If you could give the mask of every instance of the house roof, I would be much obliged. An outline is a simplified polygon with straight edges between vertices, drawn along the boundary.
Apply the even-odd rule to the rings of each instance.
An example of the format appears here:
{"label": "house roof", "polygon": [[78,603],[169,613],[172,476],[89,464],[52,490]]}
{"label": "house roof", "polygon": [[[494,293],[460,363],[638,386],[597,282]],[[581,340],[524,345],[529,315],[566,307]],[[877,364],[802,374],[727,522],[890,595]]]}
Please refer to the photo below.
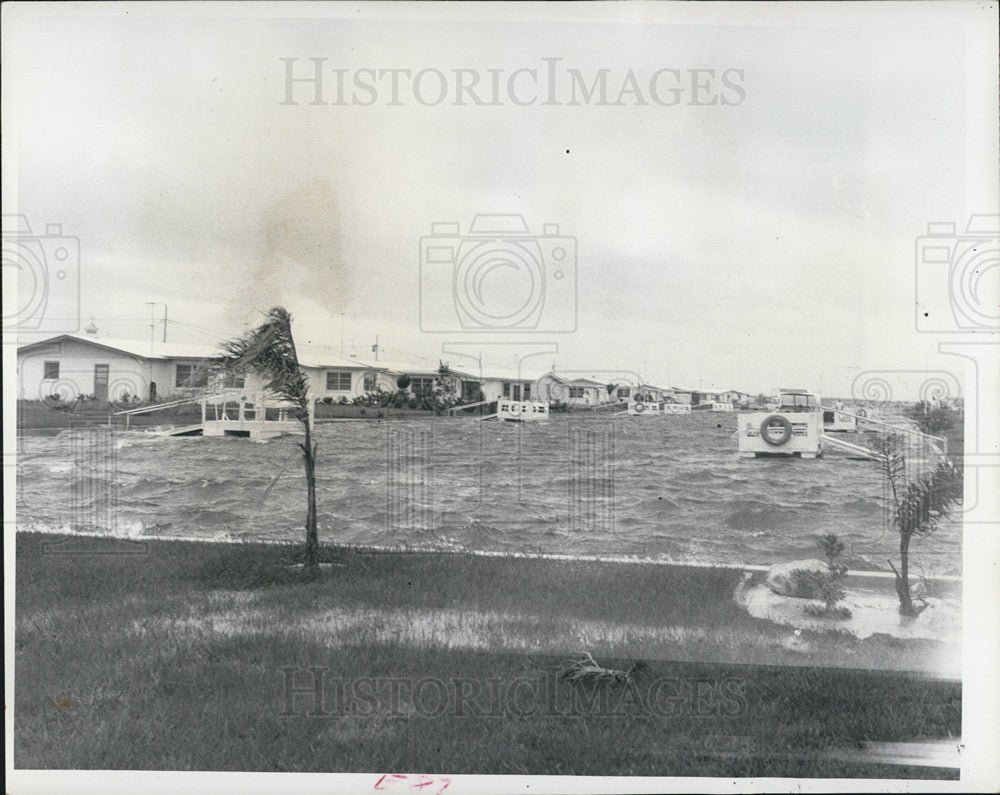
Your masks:
{"label": "house roof", "polygon": [[488,380],[511,381],[534,382],[543,376],[547,374],[546,372],[521,368],[507,368],[490,366],[484,369],[481,376],[477,376],[482,380]]}
{"label": "house roof", "polygon": [[336,355],[320,354],[316,352],[305,350],[298,355],[300,365],[305,367],[319,369],[383,369],[358,359]]}
{"label": "house roof", "polygon": [[[62,341],[72,341],[119,352],[132,356],[152,360],[191,359],[204,359],[220,355],[223,351],[217,346],[201,344],[151,342],[147,340],[116,339],[79,334],[63,334],[17,347],[18,354],[32,352]],[[321,346],[306,346],[299,347],[299,361],[302,366],[314,369],[378,370],[394,374],[404,374],[420,377],[433,377],[438,375],[438,366],[428,360],[417,362],[373,360],[342,356],[328,352]],[[450,373],[466,380],[487,381],[535,382],[545,376],[564,384],[605,388],[607,384],[588,378],[570,379],[555,372],[511,367],[507,368],[489,365],[480,370],[470,359],[464,368],[457,368],[449,365]],[[644,388],[661,389],[645,384]]]}
{"label": "house roof", "polygon": [[179,358],[203,359],[221,354],[219,347],[201,344],[177,343],[169,343],[97,337],[91,335],[64,334],[17,347],[18,354],[27,353],[65,341],[72,341],[122,353],[135,357],[156,360]]}
{"label": "house roof", "polygon": [[[430,377],[439,375],[439,366],[428,361],[420,362],[391,361],[379,360],[364,362],[364,366],[370,369],[378,369],[397,374],[404,374],[421,377]],[[449,366],[450,373],[460,377],[475,378],[470,372]]]}

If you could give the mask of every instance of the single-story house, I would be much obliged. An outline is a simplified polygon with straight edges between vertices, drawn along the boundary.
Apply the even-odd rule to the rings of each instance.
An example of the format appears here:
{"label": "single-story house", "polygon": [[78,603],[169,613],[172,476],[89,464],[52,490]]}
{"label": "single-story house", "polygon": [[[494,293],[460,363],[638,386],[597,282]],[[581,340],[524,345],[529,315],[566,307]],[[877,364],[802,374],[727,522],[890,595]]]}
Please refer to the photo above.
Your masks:
{"label": "single-story house", "polygon": [[482,399],[490,402],[502,399],[523,400],[534,400],[547,402],[547,398],[540,397],[538,384],[541,374],[537,371],[529,371],[517,368],[504,368],[492,366],[482,372],[480,376]]}
{"label": "single-story house", "polygon": [[[448,396],[461,397],[465,403],[478,401],[482,383],[481,379],[467,372],[449,366],[447,375],[442,377],[440,370],[441,362],[436,366],[430,363],[415,363],[384,361],[367,362],[368,367],[384,374],[376,383],[384,390],[394,392],[399,390],[398,382],[401,376],[406,376],[410,381],[405,391],[413,395],[427,393],[440,386]],[[365,391],[374,391],[374,387]]]}
{"label": "single-story house", "polygon": [[[206,358],[220,353],[214,346],[173,343],[156,343],[99,338],[93,335],[65,334],[18,347],[17,352],[18,400],[58,399],[73,403],[80,395],[91,396],[102,402],[138,398],[145,400],[168,399],[194,385],[202,378],[201,365]],[[233,375],[219,389],[257,388],[246,377]]]}
{"label": "single-story house", "polygon": [[[113,339],[90,335],[65,334],[20,347],[17,352],[18,398],[25,400],[50,399],[58,395],[61,400],[71,402],[81,395],[92,395],[101,402],[138,398],[142,400],[165,400],[188,395],[207,386],[203,365],[206,359],[219,355],[220,349],[215,346]],[[352,399],[380,387],[394,392],[396,388],[396,376],[379,367],[350,358],[325,355],[319,357],[308,353],[300,356],[300,363],[307,376],[311,393],[318,399],[325,397]],[[230,390],[253,394],[263,387],[262,379],[252,373],[230,376],[211,390],[222,392]]]}
{"label": "single-story house", "polygon": [[726,390],[718,394],[718,400],[724,403],[741,404],[750,401],[750,394],[735,390]]}
{"label": "single-story house", "polygon": [[644,384],[634,388],[634,394],[642,397],[642,400],[656,402],[674,402],[674,391],[670,388],[666,388],[648,384]]}
{"label": "single-story house", "polygon": [[603,405],[617,401],[617,389],[609,393],[606,384],[592,379],[578,377],[572,378],[561,376],[552,370],[538,378],[536,388],[536,399],[545,402],[555,402],[566,403],[570,405],[589,406]]}
{"label": "single-story house", "polygon": [[636,388],[635,385],[628,383],[615,383],[612,395],[612,400],[621,403],[626,403],[630,401],[633,392]]}
{"label": "single-story house", "polygon": [[324,354],[320,355],[308,352],[299,355],[300,365],[307,375],[310,390],[316,399],[331,398],[338,402],[342,397],[349,400],[380,388],[386,391],[396,391],[396,377],[383,368],[357,359]]}
{"label": "single-story house", "polygon": [[675,387],[671,387],[670,392],[673,398],[673,402],[683,404],[696,404],[698,401],[698,393],[692,390],[684,389]]}
{"label": "single-story house", "polygon": [[[61,399],[70,403],[82,395],[92,395],[101,402],[138,398],[143,401],[179,398],[207,388],[204,361],[221,353],[216,346],[113,339],[91,334],[64,334],[17,348],[18,400]],[[351,399],[379,390],[397,392],[400,376],[408,377],[407,393],[415,395],[443,386],[447,394],[467,402],[504,399],[560,402],[583,406],[603,405],[621,399],[623,387],[610,394],[605,384],[596,380],[514,369],[493,368],[477,374],[451,367],[443,380],[438,364],[373,361],[333,355],[320,350],[304,348],[298,354],[314,398]],[[252,373],[228,376],[224,383],[213,385],[211,392],[239,391],[250,396],[263,387],[262,379]]]}

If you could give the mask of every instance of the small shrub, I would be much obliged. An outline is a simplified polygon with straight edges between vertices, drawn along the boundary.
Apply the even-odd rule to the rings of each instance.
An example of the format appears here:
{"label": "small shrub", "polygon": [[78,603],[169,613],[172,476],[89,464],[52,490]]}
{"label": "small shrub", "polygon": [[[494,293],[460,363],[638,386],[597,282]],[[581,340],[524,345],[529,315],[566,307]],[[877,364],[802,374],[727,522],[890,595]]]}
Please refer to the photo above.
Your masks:
{"label": "small shrub", "polygon": [[829,596],[834,596],[834,601],[843,598],[843,589],[838,594],[829,572],[800,569],[795,569],[790,576],[791,582],[790,595],[798,598],[825,599]]}
{"label": "small shrub", "polygon": [[801,598],[810,598],[822,601],[822,605],[809,604],[804,607],[805,614],[816,617],[843,619],[850,618],[852,614],[848,608],[837,604],[846,595],[841,581],[848,567],[837,559],[847,547],[835,534],[828,534],[819,538],[818,542],[827,559],[827,572],[798,569],[791,572],[791,582],[792,594]]}

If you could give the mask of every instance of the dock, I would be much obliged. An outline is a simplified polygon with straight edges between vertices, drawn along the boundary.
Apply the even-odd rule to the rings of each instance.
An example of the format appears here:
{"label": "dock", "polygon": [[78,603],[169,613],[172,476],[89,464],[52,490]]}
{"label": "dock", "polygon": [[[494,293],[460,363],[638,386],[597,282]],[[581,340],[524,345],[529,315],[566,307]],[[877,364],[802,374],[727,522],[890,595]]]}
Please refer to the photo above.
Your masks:
{"label": "dock", "polygon": [[[203,436],[208,437],[231,436],[248,438],[253,441],[264,441],[287,434],[303,434],[304,430],[302,423],[289,415],[293,406],[260,390],[251,401],[245,393],[234,391],[226,393],[193,397],[155,405],[115,412],[115,416],[124,416],[127,429],[132,416],[197,403],[201,405],[201,422],[168,429],[163,435],[175,437]],[[309,423],[314,424],[314,403],[309,403]]]}

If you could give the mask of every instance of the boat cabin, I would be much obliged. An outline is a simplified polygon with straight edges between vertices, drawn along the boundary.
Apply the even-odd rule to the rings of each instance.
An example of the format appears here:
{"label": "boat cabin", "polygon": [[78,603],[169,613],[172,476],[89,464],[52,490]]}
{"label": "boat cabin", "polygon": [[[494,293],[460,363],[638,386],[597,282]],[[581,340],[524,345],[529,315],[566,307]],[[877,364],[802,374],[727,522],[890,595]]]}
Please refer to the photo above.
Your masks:
{"label": "boat cabin", "polygon": [[774,410],[785,412],[814,412],[820,409],[820,397],[809,389],[788,388],[780,388],[771,400]]}

